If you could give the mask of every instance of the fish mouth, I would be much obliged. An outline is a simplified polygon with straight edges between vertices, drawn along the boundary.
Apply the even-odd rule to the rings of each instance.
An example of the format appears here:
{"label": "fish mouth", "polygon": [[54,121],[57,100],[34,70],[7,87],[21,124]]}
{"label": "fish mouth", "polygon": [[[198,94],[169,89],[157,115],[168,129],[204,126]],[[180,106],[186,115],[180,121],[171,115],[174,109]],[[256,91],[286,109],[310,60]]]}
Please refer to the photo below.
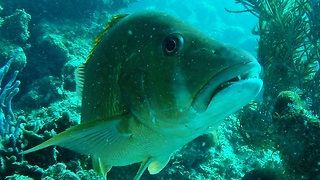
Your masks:
{"label": "fish mouth", "polygon": [[245,63],[241,63],[230,66],[214,76],[202,87],[196,95],[192,103],[192,107],[198,112],[196,113],[202,113],[206,111],[210,103],[215,96],[220,92],[232,85],[236,83],[242,82],[246,81],[250,79],[260,79],[259,76],[260,70],[261,72],[261,67],[259,63],[255,61]]}

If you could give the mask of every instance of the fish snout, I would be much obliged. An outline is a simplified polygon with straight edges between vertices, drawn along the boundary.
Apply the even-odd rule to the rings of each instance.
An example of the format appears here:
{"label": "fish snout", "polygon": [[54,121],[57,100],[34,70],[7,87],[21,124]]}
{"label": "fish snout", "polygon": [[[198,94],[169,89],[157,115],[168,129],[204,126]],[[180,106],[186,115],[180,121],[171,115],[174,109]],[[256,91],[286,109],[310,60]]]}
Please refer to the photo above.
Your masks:
{"label": "fish snout", "polygon": [[243,63],[257,62],[257,60],[253,55],[246,51],[240,48],[229,45],[224,45],[224,48],[222,48],[220,53],[222,57],[228,61],[229,61],[230,64],[238,64],[242,62]]}

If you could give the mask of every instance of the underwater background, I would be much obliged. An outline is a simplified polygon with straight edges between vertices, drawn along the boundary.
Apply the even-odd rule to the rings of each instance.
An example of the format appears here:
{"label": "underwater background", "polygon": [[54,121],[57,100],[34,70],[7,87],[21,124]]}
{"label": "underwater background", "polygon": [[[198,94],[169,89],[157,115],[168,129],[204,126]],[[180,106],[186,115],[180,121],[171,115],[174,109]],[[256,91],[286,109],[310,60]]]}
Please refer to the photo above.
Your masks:
{"label": "underwater background", "polygon": [[[320,0],[224,0],[97,0],[88,1],[72,0],[36,1],[20,0],[0,0],[0,80],[1,84],[0,101],[0,179],[22,179],[69,180],[104,179],[92,170],[90,157],[59,147],[51,147],[25,155],[18,154],[23,150],[33,147],[70,127],[80,122],[80,102],[76,92],[74,69],[83,63],[92,48],[94,39],[113,15],[119,13],[131,13],[146,9],[160,10],[174,15],[196,27],[217,40],[243,48],[256,56],[263,68],[261,76],[264,82],[264,90],[254,101],[224,121],[218,131],[214,142],[210,141],[213,137],[201,136],[175,152],[168,165],[159,173],[155,175],[144,174],[141,179],[150,180],[183,179],[187,180],[202,179],[252,180],[257,179],[320,179],[320,83],[319,64]],[[108,179],[132,179],[139,167],[136,163],[130,166],[114,167],[108,174]]]}

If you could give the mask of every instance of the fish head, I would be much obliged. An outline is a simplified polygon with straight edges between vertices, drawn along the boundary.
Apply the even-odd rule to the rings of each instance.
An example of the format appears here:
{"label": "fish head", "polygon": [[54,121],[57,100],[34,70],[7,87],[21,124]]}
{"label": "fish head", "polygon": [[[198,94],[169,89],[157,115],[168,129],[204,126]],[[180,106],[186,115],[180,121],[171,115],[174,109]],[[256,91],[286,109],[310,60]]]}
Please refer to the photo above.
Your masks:
{"label": "fish head", "polygon": [[260,66],[256,59],[251,55],[243,50],[217,41],[204,34],[186,23],[171,16],[162,13],[150,11],[145,12],[126,17],[125,35],[129,37],[128,46],[130,43],[130,52],[126,60],[122,65],[122,73],[119,79],[119,85],[121,88],[121,93],[131,112],[146,122],[160,122],[181,124],[196,118],[202,118],[203,120],[220,116],[223,118],[237,110],[243,106],[255,97],[261,89],[262,82],[259,78]]}

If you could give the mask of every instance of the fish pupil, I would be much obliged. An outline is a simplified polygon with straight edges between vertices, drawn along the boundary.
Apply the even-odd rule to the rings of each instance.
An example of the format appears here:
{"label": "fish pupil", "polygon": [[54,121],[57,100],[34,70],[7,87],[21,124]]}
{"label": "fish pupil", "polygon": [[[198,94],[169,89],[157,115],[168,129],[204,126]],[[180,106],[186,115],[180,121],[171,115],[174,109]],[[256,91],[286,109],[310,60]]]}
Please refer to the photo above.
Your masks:
{"label": "fish pupil", "polygon": [[177,33],[173,33],[173,34],[168,35],[163,42],[163,46],[162,44],[163,50],[165,55],[170,56],[176,55],[179,50],[181,50],[184,45],[184,39],[181,35]]}
{"label": "fish pupil", "polygon": [[176,43],[172,38],[170,41],[169,39],[166,43],[166,48],[168,52],[172,52],[176,47]]}

